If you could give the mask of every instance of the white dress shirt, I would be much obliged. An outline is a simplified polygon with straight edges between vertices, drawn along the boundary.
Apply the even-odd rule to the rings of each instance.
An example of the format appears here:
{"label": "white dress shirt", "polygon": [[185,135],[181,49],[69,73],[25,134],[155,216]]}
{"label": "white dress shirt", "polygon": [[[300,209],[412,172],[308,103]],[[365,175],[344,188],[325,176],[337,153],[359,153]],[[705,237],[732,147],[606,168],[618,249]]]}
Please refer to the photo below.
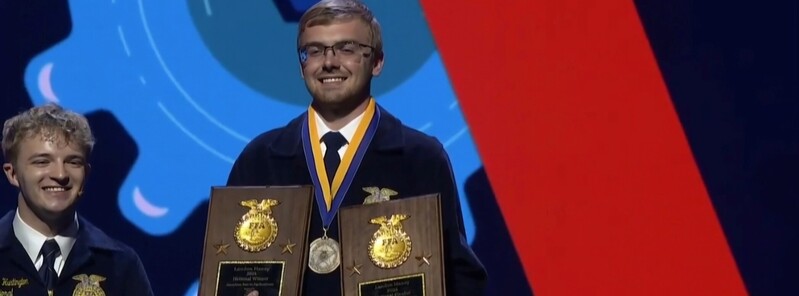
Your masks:
{"label": "white dress shirt", "polygon": [[17,209],[15,217],[13,220],[13,229],[16,237],[20,242],[38,271],[43,264],[44,256],[40,254],[41,249],[47,239],[54,238],[60,249],[61,254],[55,258],[54,269],[60,275],[70,252],[74,245],[79,227],[76,215],[73,223],[64,231],[54,237],[47,237],[34,229],[22,220]]}
{"label": "white dress shirt", "polygon": [[[342,159],[353,138],[358,126],[363,118],[365,112],[363,112],[355,118],[338,131],[347,140],[347,144],[343,145],[338,151],[341,160]],[[326,151],[326,146],[324,142],[321,142],[321,138],[328,132],[333,131],[326,125],[321,117],[316,112],[315,115],[318,140],[321,144],[321,152],[323,156]]]}

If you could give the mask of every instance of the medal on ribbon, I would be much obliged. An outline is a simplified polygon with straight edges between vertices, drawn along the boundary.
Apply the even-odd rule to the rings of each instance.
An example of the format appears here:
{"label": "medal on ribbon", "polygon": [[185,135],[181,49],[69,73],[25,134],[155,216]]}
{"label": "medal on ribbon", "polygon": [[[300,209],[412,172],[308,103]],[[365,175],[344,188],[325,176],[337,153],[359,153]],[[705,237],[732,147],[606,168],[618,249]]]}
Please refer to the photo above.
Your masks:
{"label": "medal on ribbon", "polygon": [[380,117],[380,113],[374,100],[370,98],[363,117],[335,174],[332,184],[328,185],[328,178],[320,145],[316,143],[319,138],[316,125],[315,111],[310,106],[302,127],[302,140],[304,154],[314,187],[314,193],[322,220],[324,235],[310,243],[308,265],[312,271],[322,274],[333,272],[341,263],[339,243],[332,238],[327,237],[327,232],[352,182],[370,143],[375,134]]}

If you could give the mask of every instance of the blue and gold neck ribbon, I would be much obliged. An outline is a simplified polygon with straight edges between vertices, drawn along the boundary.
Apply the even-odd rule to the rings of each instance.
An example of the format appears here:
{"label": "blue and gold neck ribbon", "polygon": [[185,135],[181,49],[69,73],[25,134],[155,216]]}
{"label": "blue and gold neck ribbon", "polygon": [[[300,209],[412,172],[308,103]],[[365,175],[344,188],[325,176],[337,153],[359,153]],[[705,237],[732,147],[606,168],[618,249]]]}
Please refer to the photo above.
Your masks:
{"label": "blue and gold neck ribbon", "polygon": [[350,186],[376,131],[380,117],[380,113],[373,98],[370,98],[364,116],[359,124],[333,179],[332,184],[328,185],[328,179],[325,167],[324,158],[318,143],[319,139],[316,123],[316,113],[310,106],[306,114],[306,119],[303,123],[302,130],[302,141],[304,154],[314,187],[314,193],[322,220],[324,229],[328,229]]}

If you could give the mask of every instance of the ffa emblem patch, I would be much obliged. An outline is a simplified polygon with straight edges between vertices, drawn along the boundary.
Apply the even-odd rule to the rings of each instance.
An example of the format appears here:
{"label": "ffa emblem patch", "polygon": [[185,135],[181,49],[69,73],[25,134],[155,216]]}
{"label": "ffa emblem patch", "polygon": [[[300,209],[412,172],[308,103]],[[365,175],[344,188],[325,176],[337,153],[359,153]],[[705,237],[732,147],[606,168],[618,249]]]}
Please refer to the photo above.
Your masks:
{"label": "ffa emblem patch", "polygon": [[80,274],[72,277],[79,282],[73,292],[73,296],[104,296],[106,295],[100,286],[100,282],[105,280],[107,278],[97,275],[92,275]]}
{"label": "ffa emblem patch", "polygon": [[391,196],[399,194],[393,190],[388,188],[370,187],[364,187],[363,190],[368,193],[370,193],[370,195],[366,197],[363,203],[364,204],[379,203],[377,202],[389,201]]}

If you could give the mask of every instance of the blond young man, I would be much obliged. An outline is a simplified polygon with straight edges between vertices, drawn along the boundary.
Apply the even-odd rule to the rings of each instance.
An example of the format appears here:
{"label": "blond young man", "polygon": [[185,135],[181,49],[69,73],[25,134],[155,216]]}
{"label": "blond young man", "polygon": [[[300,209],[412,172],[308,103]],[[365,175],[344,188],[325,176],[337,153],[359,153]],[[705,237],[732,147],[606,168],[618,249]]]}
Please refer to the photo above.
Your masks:
{"label": "blond young man", "polygon": [[9,182],[19,189],[17,208],[0,218],[0,276],[3,280],[0,292],[15,295],[102,295],[97,293],[102,291],[107,295],[153,295],[145,270],[136,252],[126,245],[110,237],[76,213],[76,206],[83,193],[89,168],[88,160],[95,140],[85,117],[52,104],[30,109],[5,121],[2,133],[2,149],[5,160],[3,170]]}

